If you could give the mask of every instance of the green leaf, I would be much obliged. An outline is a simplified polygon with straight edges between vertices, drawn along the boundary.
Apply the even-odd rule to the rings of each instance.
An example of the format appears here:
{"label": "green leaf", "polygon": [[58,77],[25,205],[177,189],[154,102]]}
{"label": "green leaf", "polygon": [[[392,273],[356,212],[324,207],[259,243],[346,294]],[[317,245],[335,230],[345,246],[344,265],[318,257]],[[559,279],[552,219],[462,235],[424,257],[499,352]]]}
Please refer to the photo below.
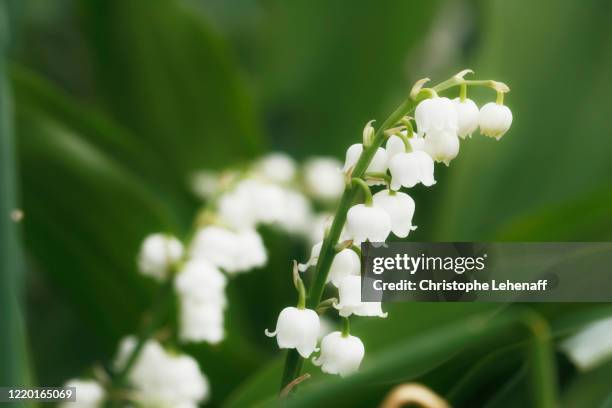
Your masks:
{"label": "green leaf", "polygon": [[0,334],[0,384],[4,386],[24,386],[30,384],[25,328],[23,320],[24,280],[24,268],[19,223],[22,213],[19,207],[18,190],[18,175],[15,144],[13,98],[7,72],[7,56],[11,42],[12,10],[14,3],[3,1],[0,5]]}
{"label": "green leaf", "polygon": [[82,0],[85,32],[93,52],[95,73],[98,79],[98,90],[104,98],[106,109],[156,151],[163,160],[165,169],[180,181],[192,170],[204,167],[219,167],[248,158],[259,152],[260,137],[259,126],[246,82],[236,68],[235,63],[224,41],[212,31],[198,13],[183,2],[175,0],[153,0],[144,7],[140,2],[117,0]]}
{"label": "green leaf", "polygon": [[342,156],[349,145],[360,141],[363,127],[371,119],[383,119],[409,91],[411,82],[426,74],[416,72],[420,55],[416,49],[425,36],[438,8],[438,1],[416,3],[399,0],[386,1],[384,5],[374,2],[337,2],[301,0],[289,2],[271,1],[262,6],[257,17],[261,19],[253,35],[257,41],[244,51],[254,72],[260,80],[259,86],[275,145],[288,150],[298,156],[326,153]]}
{"label": "green leaf", "polygon": [[[18,97],[17,114],[26,243],[29,251],[34,289],[44,282],[50,283],[55,295],[77,319],[73,324],[81,331],[77,337],[68,333],[45,332],[43,328],[52,329],[43,322],[36,324],[39,315],[32,313],[30,325],[37,361],[45,361],[45,369],[59,369],[62,375],[78,375],[79,372],[63,372],[69,369],[82,369],[97,359],[108,357],[115,350],[117,337],[133,332],[138,325],[143,311],[149,304],[149,292],[146,280],[137,275],[135,266],[138,247],[144,235],[160,230],[181,234],[184,228],[175,212],[155,189],[149,188],[149,184],[90,142],[105,130],[113,129],[111,124],[97,128],[97,121],[81,118],[77,121],[66,121],[68,115]],[[62,363],[65,355],[47,353],[46,340],[61,334],[66,335],[63,345],[80,357],[69,363]]]}

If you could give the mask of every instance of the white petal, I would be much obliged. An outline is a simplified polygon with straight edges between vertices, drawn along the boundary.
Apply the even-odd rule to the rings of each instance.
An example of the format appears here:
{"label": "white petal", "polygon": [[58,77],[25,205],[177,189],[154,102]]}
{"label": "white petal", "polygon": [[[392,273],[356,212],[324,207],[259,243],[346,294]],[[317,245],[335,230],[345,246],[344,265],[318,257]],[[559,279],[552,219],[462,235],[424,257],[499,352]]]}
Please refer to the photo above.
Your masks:
{"label": "white petal", "polygon": [[347,150],[346,154],[345,163],[342,169],[343,172],[347,172],[349,169],[354,168],[360,157],[363,151],[363,145],[359,143],[358,144],[354,144],[350,146]]}
{"label": "white petal", "polygon": [[456,98],[452,101],[457,112],[458,126],[458,135],[462,138],[469,136],[478,128],[479,116],[479,110],[475,102],[470,99],[466,99],[462,102],[460,98]]}
{"label": "white petal", "polygon": [[346,248],[335,255],[330,270],[327,281],[330,281],[337,287],[342,279],[347,276],[360,276],[361,268],[361,264],[360,259],[356,252],[351,249]]}
{"label": "white petal", "polygon": [[499,139],[505,134],[510,127],[512,122],[512,114],[510,110],[507,106],[492,102],[486,104],[481,108],[479,118],[479,125],[482,134]]}
{"label": "white petal", "polygon": [[398,192],[392,195],[389,190],[382,190],[374,195],[373,198],[374,205],[383,209],[388,213],[391,221],[392,232],[397,236],[401,238],[404,238],[408,236],[409,232],[413,230],[412,221],[415,209],[415,204],[413,199],[406,193]]}

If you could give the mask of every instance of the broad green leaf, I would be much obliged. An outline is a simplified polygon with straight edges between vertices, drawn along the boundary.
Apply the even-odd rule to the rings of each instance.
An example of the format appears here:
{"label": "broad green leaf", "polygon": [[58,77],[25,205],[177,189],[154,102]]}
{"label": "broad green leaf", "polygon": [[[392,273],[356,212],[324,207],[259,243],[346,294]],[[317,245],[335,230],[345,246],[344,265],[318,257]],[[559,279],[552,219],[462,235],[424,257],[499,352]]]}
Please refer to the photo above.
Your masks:
{"label": "broad green leaf", "polygon": [[[92,352],[97,360],[104,358],[113,352],[118,337],[136,330],[142,313],[150,300],[145,280],[136,274],[136,255],[141,239],[152,231],[167,231],[180,234],[182,229],[173,210],[141,179],[80,135],[99,131],[91,126],[75,127],[59,118],[55,113],[25,102],[17,104],[17,127],[19,143],[26,243],[31,257],[32,280],[50,283],[58,298],[69,305],[69,309],[79,317],[74,327],[80,327],[81,334],[66,339],[64,345],[80,359]],[[45,325],[32,325],[34,352],[46,354],[45,339],[54,337],[57,332],[45,333],[44,328],[53,329]],[[94,361],[79,362],[57,352],[42,359],[54,358],[56,366],[64,369]],[[78,375],[77,371],[63,375]]]}
{"label": "broad green leaf", "polygon": [[257,10],[259,22],[253,43],[242,44],[247,61],[258,78],[262,101],[275,145],[298,156],[328,154],[343,155],[349,145],[360,142],[363,126],[371,119],[383,120],[407,94],[413,81],[428,74],[416,72],[420,55],[416,49],[425,37],[438,8],[437,0],[417,3],[398,0],[386,1],[384,5],[374,2],[336,2],[304,0],[288,2],[275,0],[266,2]]}
{"label": "broad green leaf", "polygon": [[25,328],[23,322],[24,268],[20,235],[19,221],[22,213],[19,207],[18,190],[18,175],[16,155],[16,145],[14,131],[13,102],[6,65],[11,33],[9,29],[11,22],[8,2],[0,2],[0,334],[0,384],[4,386],[23,386],[28,384],[28,377]]}
{"label": "broad green leaf", "polygon": [[135,1],[113,0],[82,0],[84,33],[90,44],[99,91],[105,102],[105,107],[121,123],[129,128],[163,158],[163,168],[181,182],[190,171],[204,167],[219,167],[251,157],[259,151],[259,126],[246,80],[242,77],[223,39],[209,28],[200,15],[183,2],[176,0],[154,0],[145,4]]}

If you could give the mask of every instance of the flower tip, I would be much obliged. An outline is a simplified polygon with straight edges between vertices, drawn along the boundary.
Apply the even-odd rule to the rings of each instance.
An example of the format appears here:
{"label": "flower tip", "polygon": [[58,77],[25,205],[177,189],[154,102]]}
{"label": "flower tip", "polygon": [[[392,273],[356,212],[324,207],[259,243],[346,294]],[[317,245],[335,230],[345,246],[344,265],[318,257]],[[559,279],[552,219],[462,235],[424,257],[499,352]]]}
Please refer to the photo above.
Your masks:
{"label": "flower tip", "polygon": [[454,75],[456,78],[463,79],[465,75],[469,74],[473,74],[474,72],[473,70],[469,69],[465,69]]}
{"label": "flower tip", "polygon": [[497,92],[506,93],[510,92],[510,88],[504,83],[503,82],[493,81],[493,87]]}
{"label": "flower tip", "polygon": [[417,81],[416,81],[412,88],[410,92],[410,98],[414,100],[417,96],[423,87],[424,84],[430,81],[430,78],[423,78]]}
{"label": "flower tip", "polygon": [[270,332],[267,328],[266,330],[265,328],[264,333],[267,337],[272,337],[276,336],[277,332],[277,330],[276,330],[272,332]]}

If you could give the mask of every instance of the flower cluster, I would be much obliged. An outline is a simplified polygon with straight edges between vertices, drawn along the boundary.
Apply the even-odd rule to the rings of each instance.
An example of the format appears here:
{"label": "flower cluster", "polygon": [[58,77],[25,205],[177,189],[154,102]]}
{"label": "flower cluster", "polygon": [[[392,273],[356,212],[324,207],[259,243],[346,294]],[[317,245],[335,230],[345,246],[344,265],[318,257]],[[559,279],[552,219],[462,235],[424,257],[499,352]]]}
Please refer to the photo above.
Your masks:
{"label": "flower cluster", "polygon": [[[179,313],[178,339],[183,342],[206,342],[214,345],[225,339],[224,313],[228,303],[226,288],[231,278],[266,265],[268,256],[257,227],[265,225],[308,239],[317,234],[320,228],[312,228],[327,222],[328,214],[315,212],[311,203],[314,199],[324,206],[334,203],[343,192],[344,184],[340,161],[331,158],[319,157],[307,160],[301,168],[287,154],[273,153],[256,161],[248,169],[230,170],[219,173],[204,171],[197,173],[192,180],[193,191],[207,201],[206,205],[196,219],[197,226],[188,242],[164,233],[154,233],[144,238],[137,259],[139,273],[163,284],[176,294]],[[189,356],[167,353],[156,340],[141,338],[142,347],[137,347],[137,338],[129,337],[121,342],[114,372],[124,372],[125,380],[130,387],[128,399],[144,406],[194,406],[208,398],[210,391],[205,375],[200,372],[196,361]],[[78,387],[80,407],[99,407],[108,396],[106,377],[97,380],[71,380],[67,385]],[[126,365],[131,353],[135,354],[133,362]]]}
{"label": "flower cluster", "polygon": [[[301,357],[310,358],[313,353],[320,352],[312,361],[321,367],[323,372],[345,376],[357,370],[364,356],[364,346],[360,338],[350,335],[348,317],[353,316],[386,317],[379,302],[361,302],[361,265],[359,245],[364,242],[382,246],[391,234],[404,239],[417,227],[413,225],[415,202],[402,188],[411,188],[419,184],[429,187],[435,184],[434,169],[435,161],[448,165],[459,154],[460,140],[469,137],[477,128],[484,135],[500,139],[511,125],[512,115],[508,107],[503,105],[503,95],[509,90],[504,84],[493,81],[467,81],[462,77],[470,71],[464,71],[435,88],[421,88],[426,80],[417,82],[409,100],[403,105],[376,131],[370,122],[366,124],[363,133],[363,143],[353,144],[347,149],[344,167],[345,191],[334,220],[346,218],[346,222],[333,222],[320,233],[321,241],[314,244],[309,261],[296,267],[302,273],[313,267],[315,271],[306,306],[304,285],[299,277],[294,277],[299,294],[298,307],[287,307],[280,312],[274,333],[266,332],[267,336],[275,336],[280,349],[296,349]],[[318,350],[316,334],[319,330],[319,313],[327,310],[324,305],[331,302],[344,322],[343,330],[330,333],[322,339]],[[479,110],[475,102],[467,98],[468,85],[482,85],[491,87],[497,91],[497,102],[486,104]],[[328,283],[337,288],[338,298],[321,302],[323,286]],[[284,385],[291,384],[298,374],[299,365],[285,367]],[[438,96],[438,92],[457,85],[461,86],[459,98],[454,99]],[[359,190],[364,200],[355,203]],[[407,116],[413,108],[415,117]],[[296,360],[287,358],[287,365]]]}

